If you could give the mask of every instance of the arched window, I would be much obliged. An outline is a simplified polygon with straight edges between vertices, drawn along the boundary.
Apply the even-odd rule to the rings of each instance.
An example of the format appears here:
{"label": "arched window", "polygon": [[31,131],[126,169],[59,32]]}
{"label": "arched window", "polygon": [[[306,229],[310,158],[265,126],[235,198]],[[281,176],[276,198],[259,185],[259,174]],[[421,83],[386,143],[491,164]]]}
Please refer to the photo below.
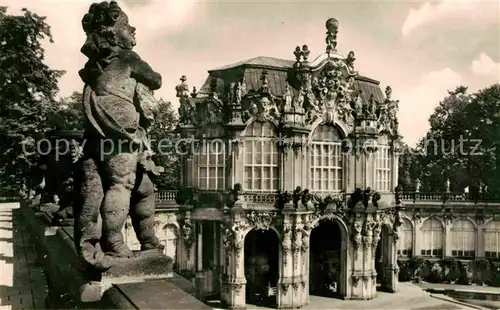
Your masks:
{"label": "arched window", "polygon": [[312,136],[312,145],[310,157],[310,186],[311,190],[318,192],[337,192],[343,190],[343,161],[341,149],[341,138],[338,131],[335,127],[326,125],[319,125],[315,130]]}
{"label": "arched window", "polygon": [[164,254],[167,256],[172,258],[173,262],[176,262],[177,246],[177,228],[175,225],[171,224],[167,224],[162,228],[161,239],[162,244],[165,246],[164,250]]}
{"label": "arched window", "polygon": [[474,226],[472,222],[468,220],[462,219],[454,222],[451,230],[452,236],[452,256],[457,257],[464,257],[471,258],[475,256],[476,235],[476,231]]}
{"label": "arched window", "polygon": [[434,218],[430,218],[423,223],[421,228],[423,240],[422,245],[421,255],[426,256],[443,256],[443,245],[444,231],[442,223],[438,220]]}
{"label": "arched window", "polygon": [[407,257],[408,256],[412,256],[413,242],[413,228],[411,222],[407,219],[404,218],[403,221],[401,228],[401,236],[399,240],[398,241],[398,255]]}
{"label": "arched window", "polygon": [[225,166],[226,148],[223,139],[219,138],[222,134],[221,130],[212,129],[206,132],[205,137],[201,141],[200,149],[198,155],[198,188],[206,190],[223,190],[226,188],[225,183]]}
{"label": "arched window", "polygon": [[254,122],[246,128],[244,146],[245,152],[244,175],[244,186],[245,190],[256,191],[274,191],[278,189],[279,185],[278,153],[273,125],[267,122],[263,123],[259,122]]}
{"label": "arched window", "polygon": [[488,222],[485,226],[484,232],[485,242],[485,258],[500,258],[500,220],[493,220]]}
{"label": "arched window", "polygon": [[391,160],[390,153],[388,145],[379,145],[376,153],[375,171],[375,189],[379,191],[391,191]]}

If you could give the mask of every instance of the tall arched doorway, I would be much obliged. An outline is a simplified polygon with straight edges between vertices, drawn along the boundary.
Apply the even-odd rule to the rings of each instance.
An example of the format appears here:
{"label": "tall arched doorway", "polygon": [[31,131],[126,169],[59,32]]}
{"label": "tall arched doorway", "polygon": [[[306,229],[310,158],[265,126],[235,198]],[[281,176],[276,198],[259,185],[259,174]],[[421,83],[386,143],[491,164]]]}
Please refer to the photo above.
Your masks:
{"label": "tall arched doorway", "polygon": [[246,294],[246,303],[262,306],[276,306],[276,289],[279,276],[279,238],[276,232],[271,229],[265,230],[259,230],[253,229],[245,236],[245,250],[244,248],[245,260]]}
{"label": "tall arched doorway", "polygon": [[386,290],[390,279],[386,279],[387,275],[385,268],[390,266],[392,257],[390,252],[391,250],[390,244],[391,240],[391,233],[390,235],[391,228],[385,223],[382,227],[380,235],[380,239],[377,246],[375,256],[375,267],[377,274],[377,290]]}
{"label": "tall arched doorway", "polygon": [[310,295],[314,295],[330,297],[342,297],[345,293],[343,274],[343,270],[345,262],[345,256],[342,245],[343,235],[343,231],[337,220],[320,220],[317,226],[311,231],[310,238],[309,282],[309,291]]}

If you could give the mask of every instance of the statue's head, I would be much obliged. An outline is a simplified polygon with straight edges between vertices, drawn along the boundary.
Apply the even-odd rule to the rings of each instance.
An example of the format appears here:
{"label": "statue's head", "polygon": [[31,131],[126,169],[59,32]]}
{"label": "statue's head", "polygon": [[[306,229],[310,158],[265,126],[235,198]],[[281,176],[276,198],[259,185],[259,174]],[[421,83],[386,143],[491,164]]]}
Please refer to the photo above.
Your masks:
{"label": "statue's head", "polygon": [[115,1],[109,2],[93,3],[90,7],[88,13],[82,18],[82,26],[87,36],[86,41],[81,50],[81,52],[90,58],[98,57],[102,57],[114,48],[131,49],[135,46],[135,28],[129,25],[128,16],[121,9]]}

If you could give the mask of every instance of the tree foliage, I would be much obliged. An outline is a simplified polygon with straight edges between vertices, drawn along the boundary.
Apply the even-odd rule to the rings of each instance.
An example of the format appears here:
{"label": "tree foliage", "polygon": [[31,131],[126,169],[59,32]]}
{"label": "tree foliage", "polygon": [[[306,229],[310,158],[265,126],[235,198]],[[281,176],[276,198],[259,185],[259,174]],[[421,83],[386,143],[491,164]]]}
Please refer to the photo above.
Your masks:
{"label": "tree foliage", "polygon": [[56,104],[52,105],[48,115],[48,122],[50,127],[54,130],[60,131],[65,130],[63,131],[70,130],[68,131],[77,130],[83,130],[83,122],[84,118],[83,114],[82,99],[83,97],[81,92],[75,92],[69,97],[60,99]]}
{"label": "tree foliage", "polygon": [[465,86],[459,86],[453,91],[437,106],[434,112],[429,118],[430,128],[426,135],[419,143],[415,149],[411,150],[411,156],[403,152],[400,163],[400,182],[414,182],[419,179],[422,185],[422,191],[444,191],[446,187],[446,180],[450,180],[451,191],[461,191],[466,187],[478,191],[481,185],[487,185],[490,192],[500,192],[500,84],[496,84],[470,95]]}
{"label": "tree foliage", "polygon": [[26,9],[22,9],[22,15],[8,15],[6,7],[0,7],[0,131],[2,151],[0,155],[0,189],[11,194],[17,193],[23,182],[23,174],[31,164],[37,161],[36,143],[50,127],[47,117],[49,111],[53,109],[54,97],[58,91],[57,81],[63,72],[49,68],[44,62],[44,50],[41,42],[48,39],[52,43],[52,38],[49,25],[45,22],[45,18],[33,13]]}
{"label": "tree foliage", "polygon": [[155,163],[160,166],[164,167],[165,171],[160,175],[156,181],[157,187],[161,189],[177,189],[180,181],[180,164],[179,160],[180,156],[176,150],[175,142],[179,138],[175,131],[178,121],[177,116],[172,106],[171,102],[166,102],[160,99],[159,107],[159,111],[155,118],[155,122],[152,127],[150,132],[150,136],[152,140],[152,145],[153,149],[156,153],[154,157]]}

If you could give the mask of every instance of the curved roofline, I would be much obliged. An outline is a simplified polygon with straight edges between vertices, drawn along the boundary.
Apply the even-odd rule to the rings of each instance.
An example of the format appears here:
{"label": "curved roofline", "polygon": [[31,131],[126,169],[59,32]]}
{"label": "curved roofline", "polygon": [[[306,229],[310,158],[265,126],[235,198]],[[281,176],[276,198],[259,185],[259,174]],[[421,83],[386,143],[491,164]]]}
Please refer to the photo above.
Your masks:
{"label": "curved roofline", "polygon": [[[276,58],[274,57],[260,56],[255,57],[216,68],[214,69],[208,70],[209,75],[216,73],[228,71],[236,69],[252,68],[265,69],[280,71],[287,71],[292,68],[295,61],[291,60]],[[357,80],[363,81],[379,85],[380,81],[362,75],[358,75],[354,78]],[[321,54],[312,62],[320,62],[326,59],[325,54]],[[336,54],[332,57],[342,59],[346,57],[341,55]],[[271,64],[269,63],[276,62],[276,65]],[[267,65],[261,62],[268,62]],[[260,61],[261,63],[257,63]]]}

